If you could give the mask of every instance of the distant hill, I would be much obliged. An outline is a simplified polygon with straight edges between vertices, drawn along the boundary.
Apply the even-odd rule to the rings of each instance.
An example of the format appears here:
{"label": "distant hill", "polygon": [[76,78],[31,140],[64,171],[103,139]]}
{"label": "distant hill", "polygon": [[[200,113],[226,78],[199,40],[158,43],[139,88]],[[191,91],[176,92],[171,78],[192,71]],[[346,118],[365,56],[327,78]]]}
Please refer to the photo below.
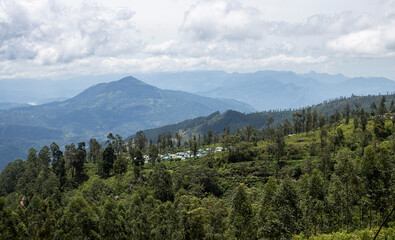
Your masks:
{"label": "distant hill", "polygon": [[[194,135],[207,133],[208,130],[212,130],[215,132],[222,133],[224,127],[229,126],[232,132],[235,132],[237,128],[241,129],[251,124],[256,128],[259,129],[266,127],[266,120],[270,117],[274,119],[273,126],[282,123],[287,118],[292,124],[292,114],[302,109],[292,109],[294,110],[270,111],[266,111],[246,114],[235,111],[228,111],[224,113],[216,112],[205,117],[201,117],[180,122],[181,123],[164,126],[159,128],[149,129],[144,131],[145,135],[155,141],[157,140],[159,134],[171,132],[173,133],[178,132],[183,136],[184,140],[189,138]],[[366,111],[371,112],[370,106],[373,101],[378,106],[382,96],[354,96],[349,98],[342,98],[330,101],[325,101],[322,103],[312,106],[312,110],[316,109],[320,113],[324,114],[328,116],[338,111],[342,111],[348,103],[352,110],[357,104]],[[391,101],[395,99],[395,94],[386,95],[387,107],[389,107]]]}
{"label": "distant hill", "polygon": [[227,73],[223,71],[199,71],[172,73],[162,73],[138,74],[139,78],[148,83],[161,87],[166,86],[171,89],[181,89],[201,95],[219,98],[232,98],[247,103],[257,109],[261,110],[265,110],[297,108],[309,105],[316,104],[328,99],[332,99],[344,96],[359,95],[371,95],[395,93],[395,81],[385,78],[371,77],[373,78],[364,78],[360,77],[354,78],[347,77],[341,74],[333,75],[322,73],[311,72],[306,74],[298,74],[293,72],[279,71],[267,71],[260,71],[253,73]]}
{"label": "distant hill", "polygon": [[0,102],[0,110],[5,110],[13,108],[21,107],[25,107],[29,106],[28,104],[24,104],[12,102]]}
{"label": "distant hill", "polygon": [[146,84],[132,77],[127,77],[118,81],[94,85],[76,96],[63,102],[55,102],[37,106],[33,106],[0,111],[0,170],[4,167],[7,162],[17,157],[25,157],[28,148],[41,146],[55,141],[60,144],[81,141],[86,141],[93,137],[103,140],[109,132],[125,135],[130,134],[142,129],[152,128],[174,123],[190,118],[207,115],[215,111],[225,111],[229,109],[245,112],[250,112],[255,110],[248,105],[234,100],[218,99],[203,97],[181,91],[165,90]]}

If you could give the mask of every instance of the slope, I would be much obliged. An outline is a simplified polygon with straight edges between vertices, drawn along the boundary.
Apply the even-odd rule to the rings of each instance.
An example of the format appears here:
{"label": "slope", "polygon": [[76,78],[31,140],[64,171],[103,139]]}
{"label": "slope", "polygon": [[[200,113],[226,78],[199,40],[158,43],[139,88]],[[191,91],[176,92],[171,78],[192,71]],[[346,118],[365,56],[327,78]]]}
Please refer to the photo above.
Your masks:
{"label": "slope", "polygon": [[[266,121],[271,117],[273,120],[273,125],[282,124],[286,118],[292,123],[292,116],[295,112],[303,110],[301,109],[296,109],[292,110],[272,111],[266,111],[246,114],[235,111],[228,111],[224,113],[216,112],[206,117],[201,117],[184,121],[179,123],[152,129],[145,130],[144,132],[147,137],[155,141],[157,140],[159,134],[171,132],[173,133],[178,132],[183,135],[183,139],[187,139],[194,135],[203,134],[210,130],[215,132],[222,133],[224,127],[229,126],[232,132],[235,132],[237,128],[241,129],[248,125],[253,125],[255,128],[260,129],[267,126]],[[349,98],[341,98],[330,101],[325,101],[322,103],[312,106],[312,112],[314,109],[318,112],[329,116],[337,111],[341,112],[345,108],[348,103],[352,109],[356,105],[358,105],[366,111],[371,111],[370,106],[373,101],[377,106],[382,96],[372,96],[353,96]],[[387,106],[388,108],[392,100],[395,100],[395,94],[386,95]]]}
{"label": "slope", "polygon": [[[224,111],[232,109],[244,112],[250,112],[255,110],[246,104],[232,100],[218,99],[203,97],[181,91],[163,90],[144,83],[132,77],[127,77],[118,81],[94,85],[76,96],[63,102],[57,102],[41,105],[0,111],[0,127],[4,130],[0,132],[0,153],[2,165],[16,157],[22,157],[15,149],[15,145],[24,152],[31,146],[50,144],[52,139],[62,145],[69,142],[86,141],[93,137],[100,139],[105,138],[109,132],[121,134],[129,134],[144,129],[157,127],[208,114],[217,111]],[[28,135],[24,136],[18,135],[17,129],[29,129],[41,127],[42,131],[35,131],[35,136]],[[57,137],[53,137],[52,131],[57,132]]]}

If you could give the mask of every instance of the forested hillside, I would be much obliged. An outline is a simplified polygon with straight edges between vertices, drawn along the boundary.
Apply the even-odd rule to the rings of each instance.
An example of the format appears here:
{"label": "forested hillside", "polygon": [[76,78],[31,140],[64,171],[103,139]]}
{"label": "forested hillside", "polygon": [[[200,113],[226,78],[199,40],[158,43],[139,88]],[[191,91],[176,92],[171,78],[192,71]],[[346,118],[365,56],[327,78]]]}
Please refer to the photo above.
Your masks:
{"label": "forested hillside", "polygon": [[[231,133],[235,133],[239,129],[245,128],[246,126],[251,125],[258,130],[270,126],[276,126],[284,123],[286,118],[289,125],[300,118],[305,118],[309,115],[317,121],[319,117],[319,113],[329,116],[337,112],[342,113],[347,105],[351,108],[362,108],[371,113],[375,111],[380,102],[382,96],[353,96],[348,98],[344,97],[328,101],[308,107],[297,109],[293,109],[273,111],[266,111],[251,113],[242,113],[235,111],[228,111],[224,113],[216,112],[206,117],[199,117],[194,119],[190,119],[179,123],[152,129],[144,130],[146,137],[156,142],[159,136],[165,134],[178,134],[182,136],[184,140],[200,134],[202,136],[210,130],[214,133],[223,133],[224,127],[229,126]],[[386,107],[389,108],[393,99],[395,102],[395,93],[388,95],[382,95],[386,97]]]}
{"label": "forested hillside", "polygon": [[[143,132],[138,132],[134,138],[126,142],[118,135],[109,134],[107,142],[103,145],[93,138],[89,143],[82,142],[69,144],[63,153],[56,142],[39,150],[30,149],[26,160],[17,160],[7,165],[0,175],[0,239],[292,239],[372,239],[379,232],[377,239],[392,239],[395,235],[395,217],[394,213],[395,181],[395,109],[394,102],[382,97],[374,110],[346,104],[343,110],[327,116],[317,111],[317,119],[310,114],[295,115],[295,120],[274,125],[270,120],[263,129],[257,129],[250,125],[236,131],[227,126],[220,135],[211,130],[206,132],[203,137],[195,136],[183,143],[181,136],[161,135],[158,144],[149,141]],[[173,158],[168,161],[161,160],[166,153],[191,152],[191,157],[184,160]],[[213,151],[218,146],[224,147],[221,151]],[[203,149],[207,154],[199,156]]]}

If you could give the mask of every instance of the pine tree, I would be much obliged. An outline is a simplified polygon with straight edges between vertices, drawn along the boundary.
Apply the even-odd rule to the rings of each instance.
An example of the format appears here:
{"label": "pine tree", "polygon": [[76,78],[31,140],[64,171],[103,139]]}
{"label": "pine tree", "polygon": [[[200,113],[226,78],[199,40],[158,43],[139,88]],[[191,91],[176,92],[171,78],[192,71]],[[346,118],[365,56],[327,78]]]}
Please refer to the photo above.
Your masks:
{"label": "pine tree", "polygon": [[236,239],[255,239],[256,237],[255,228],[253,220],[253,214],[252,207],[247,195],[245,187],[242,183],[237,188],[234,196],[232,202],[232,206],[229,218],[231,227],[231,232],[232,236]]}

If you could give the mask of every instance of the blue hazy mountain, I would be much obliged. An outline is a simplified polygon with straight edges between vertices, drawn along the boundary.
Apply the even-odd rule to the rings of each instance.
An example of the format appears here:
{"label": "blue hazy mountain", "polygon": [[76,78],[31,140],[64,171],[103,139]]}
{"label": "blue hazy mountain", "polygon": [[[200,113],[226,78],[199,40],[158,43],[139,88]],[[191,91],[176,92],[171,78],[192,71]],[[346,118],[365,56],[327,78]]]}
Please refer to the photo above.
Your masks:
{"label": "blue hazy mountain", "polygon": [[161,73],[139,74],[139,78],[146,82],[159,87],[167,86],[168,88],[177,90],[179,89],[205,96],[219,98],[232,98],[247,103],[255,108],[260,110],[281,109],[297,108],[308,105],[317,104],[325,100],[337,98],[343,96],[377,94],[385,94],[395,92],[395,81],[385,78],[374,77],[368,78],[364,78],[360,77],[354,78],[347,77],[341,74],[334,75],[323,73],[312,72],[304,74],[299,74],[287,71],[260,71],[252,73],[227,73],[223,71],[195,71],[196,72]]}
{"label": "blue hazy mountain", "polygon": [[220,99],[199,96],[181,91],[165,90],[146,84],[132,77],[127,77],[118,81],[98,84],[91,87],[74,97],[62,102],[54,102],[42,105],[0,110],[0,153],[1,159],[0,170],[9,161],[17,157],[25,157],[27,151],[31,146],[36,147],[49,144],[53,141],[57,141],[60,145],[80,141],[86,141],[93,137],[103,140],[109,132],[124,135],[129,135],[139,130],[161,126],[200,116],[204,116],[216,111],[224,111],[231,109],[243,112],[250,112],[255,110],[248,105],[234,100]]}

